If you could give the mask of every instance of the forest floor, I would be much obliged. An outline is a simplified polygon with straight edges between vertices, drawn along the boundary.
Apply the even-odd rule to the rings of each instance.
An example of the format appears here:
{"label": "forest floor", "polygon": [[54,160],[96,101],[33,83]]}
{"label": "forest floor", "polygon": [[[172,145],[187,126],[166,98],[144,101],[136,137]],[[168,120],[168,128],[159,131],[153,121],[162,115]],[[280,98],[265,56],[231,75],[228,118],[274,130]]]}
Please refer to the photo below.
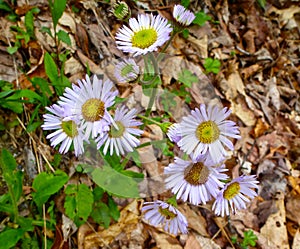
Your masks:
{"label": "forest floor", "polygon": [[[240,248],[246,231],[252,230],[257,239],[255,247],[248,244],[248,248],[275,249],[300,248],[300,106],[299,98],[300,88],[300,1],[267,0],[266,4],[253,0],[233,1],[227,0],[215,1],[211,0],[197,1],[192,0],[188,8],[195,12],[202,10],[211,19],[200,25],[190,25],[188,36],[176,35],[165,52],[166,56],[162,63],[162,91],[172,92],[179,90],[178,79],[181,71],[187,69],[199,78],[181,95],[174,96],[175,105],[166,107],[166,103],[157,99],[152,110],[153,116],[172,117],[168,121],[177,122],[200,104],[214,102],[230,108],[232,112],[230,118],[239,125],[242,139],[235,141],[235,149],[225,163],[233,179],[242,173],[256,175],[260,186],[257,197],[244,209],[229,217],[218,217],[211,211],[212,203],[196,206],[180,202],[178,208],[187,217],[189,234],[175,236],[149,225],[142,217],[140,209],[142,202],[167,198],[170,193],[161,191],[163,170],[173,159],[152,145],[138,150],[143,167],[138,167],[132,162],[127,168],[144,174],[151,186],[149,191],[141,194],[141,199],[115,199],[120,211],[120,218],[105,229],[90,221],[67,235],[63,227],[63,195],[58,193],[51,197],[56,203],[55,216],[57,220],[56,229],[46,233],[54,248],[174,248],[195,249]],[[56,45],[48,34],[41,31],[41,27],[53,27],[48,1],[7,1],[11,11],[0,11],[0,77],[2,92],[4,82],[13,83],[12,90],[27,89],[36,90],[30,79],[37,77],[48,80],[44,62],[46,52],[56,54]],[[60,43],[60,53],[67,51],[63,72],[72,84],[85,77],[86,72],[99,75],[104,74],[113,79],[113,65],[126,54],[116,48],[114,36],[123,23],[112,15],[110,1],[77,1],[69,1],[57,26],[69,34],[71,44]],[[17,113],[3,104],[5,100],[0,94],[0,147],[8,149],[14,156],[20,169],[24,169],[23,195],[30,200],[32,180],[27,168],[36,168],[38,163],[45,169],[47,162],[54,162],[56,152],[51,146],[40,126],[46,108],[41,105],[38,109],[36,103],[25,103],[21,112]],[[142,13],[154,13],[170,18],[174,1],[156,0],[146,1],[128,1],[132,16]],[[148,106],[140,84],[128,85],[116,84],[122,98],[130,99],[128,106],[143,110]],[[72,177],[72,182],[81,181],[92,187],[90,177],[75,175],[71,169],[79,163],[71,151],[61,157],[59,168]],[[11,26],[17,26],[26,31],[25,14],[35,7],[39,8],[39,13],[33,13],[34,27],[33,34],[26,43],[22,31],[12,31]],[[156,124],[148,125],[140,140],[144,142],[164,139],[165,135]],[[204,64],[207,57],[220,61],[221,67],[215,72],[209,72]],[[1,177],[1,195],[8,191],[5,181]],[[2,232],[7,213],[0,213]],[[26,208],[19,205],[20,215],[27,216]],[[7,48],[16,46],[17,42],[21,42],[13,53],[8,53]],[[13,13],[17,15],[17,19],[12,21],[8,17]],[[42,238],[44,233],[40,227],[40,233],[34,230]],[[49,101],[55,101],[56,96],[52,95]],[[35,126],[28,132],[28,124]],[[34,169],[32,174],[37,174],[38,170]],[[63,237],[67,236],[65,244]]]}

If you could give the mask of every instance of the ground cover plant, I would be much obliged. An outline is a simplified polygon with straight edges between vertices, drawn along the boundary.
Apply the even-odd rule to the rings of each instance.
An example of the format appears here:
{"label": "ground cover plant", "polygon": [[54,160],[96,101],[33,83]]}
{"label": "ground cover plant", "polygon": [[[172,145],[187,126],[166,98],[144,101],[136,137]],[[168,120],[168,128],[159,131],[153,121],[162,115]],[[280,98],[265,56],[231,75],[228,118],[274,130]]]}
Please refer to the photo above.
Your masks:
{"label": "ground cover plant", "polygon": [[292,5],[260,1],[239,3],[227,1],[198,3],[193,1],[169,2],[127,1],[109,2],[52,0],[39,2],[0,1],[1,17],[1,46],[0,103],[2,116],[0,120],[1,139],[0,164],[1,169],[0,216],[0,248],[255,248],[298,248],[299,234],[297,208],[299,204],[299,52],[299,9]]}

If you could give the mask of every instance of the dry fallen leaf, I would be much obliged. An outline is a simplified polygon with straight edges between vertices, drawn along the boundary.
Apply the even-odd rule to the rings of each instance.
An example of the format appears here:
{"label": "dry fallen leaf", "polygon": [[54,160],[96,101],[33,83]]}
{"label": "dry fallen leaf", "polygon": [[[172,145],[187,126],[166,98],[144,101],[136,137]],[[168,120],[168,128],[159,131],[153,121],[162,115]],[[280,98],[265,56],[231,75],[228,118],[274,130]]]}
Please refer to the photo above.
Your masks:
{"label": "dry fallen leaf", "polygon": [[270,215],[265,224],[260,230],[261,235],[265,237],[268,245],[273,244],[273,249],[277,248],[280,249],[289,249],[289,247],[287,231],[285,224],[286,220],[286,212],[284,204],[284,195],[282,192],[277,196],[276,205],[279,211],[275,213]]}
{"label": "dry fallen leaf", "polygon": [[140,214],[140,209],[141,201],[135,200],[120,211],[120,217],[117,223],[113,224],[107,229],[102,230],[102,231],[90,234],[85,237],[84,246],[85,249],[90,249],[102,247],[109,244],[121,233],[125,233],[130,241],[130,235],[132,231],[136,229]]}
{"label": "dry fallen leaf", "polygon": [[207,238],[197,234],[191,233],[188,238],[185,246],[184,249],[221,249],[221,247],[212,240],[213,239]]}

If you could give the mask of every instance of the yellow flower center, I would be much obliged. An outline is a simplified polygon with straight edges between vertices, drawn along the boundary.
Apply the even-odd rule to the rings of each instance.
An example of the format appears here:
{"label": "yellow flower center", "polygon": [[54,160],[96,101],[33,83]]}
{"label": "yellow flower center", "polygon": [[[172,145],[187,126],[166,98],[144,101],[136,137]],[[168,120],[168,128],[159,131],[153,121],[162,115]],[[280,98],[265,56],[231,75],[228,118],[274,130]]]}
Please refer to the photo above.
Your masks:
{"label": "yellow flower center", "polygon": [[229,200],[235,197],[240,191],[240,184],[238,182],[234,182],[227,186],[226,190],[224,191],[223,196],[225,199]]}
{"label": "yellow flower center", "polygon": [[209,172],[210,174],[209,169],[200,162],[196,162],[198,163],[192,164],[185,169],[184,174],[184,179],[189,183],[195,186],[203,184],[208,180]]}
{"label": "yellow flower center", "polygon": [[105,111],[105,104],[101,100],[94,98],[90,99],[89,99],[83,104],[81,109],[83,117],[86,121],[93,122],[100,120],[104,115]]}
{"label": "yellow flower center", "polygon": [[67,121],[62,121],[61,127],[68,137],[73,138],[77,136],[78,134],[77,126],[75,122],[71,120]]}
{"label": "yellow flower center", "polygon": [[119,121],[117,121],[115,122],[118,128],[118,129],[112,125],[111,126],[109,133],[109,136],[112,138],[118,138],[122,136],[125,130],[125,128],[123,124]]}
{"label": "yellow flower center", "polygon": [[157,33],[155,29],[151,28],[146,28],[148,29],[143,29],[137,32],[135,32],[131,39],[132,45],[133,47],[137,47],[143,49],[150,47],[153,43],[154,44],[157,39]]}
{"label": "yellow flower center", "polygon": [[212,121],[207,121],[203,122],[197,127],[196,132],[196,136],[199,140],[202,143],[209,144],[215,141],[219,138],[220,132],[220,131],[217,125]]}
{"label": "yellow flower center", "polygon": [[169,219],[173,219],[178,215],[170,211],[166,208],[164,209],[160,207],[159,206],[159,210],[158,210],[166,219],[171,220]]}

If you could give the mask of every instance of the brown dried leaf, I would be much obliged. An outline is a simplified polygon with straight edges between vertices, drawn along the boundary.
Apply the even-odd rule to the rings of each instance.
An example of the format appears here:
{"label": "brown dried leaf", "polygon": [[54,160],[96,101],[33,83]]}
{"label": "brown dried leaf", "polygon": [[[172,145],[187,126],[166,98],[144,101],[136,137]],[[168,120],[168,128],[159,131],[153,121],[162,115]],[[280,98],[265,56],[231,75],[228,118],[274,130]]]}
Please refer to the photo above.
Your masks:
{"label": "brown dried leaf", "polygon": [[298,228],[296,233],[293,239],[293,242],[292,247],[293,249],[300,248],[300,229]]}
{"label": "brown dried leaf", "polygon": [[170,235],[163,233],[161,233],[153,232],[153,238],[156,242],[157,246],[157,248],[163,249],[167,248],[178,249],[182,249],[182,247],[177,239]]}
{"label": "brown dried leaf", "polygon": [[292,194],[288,196],[286,202],[286,217],[292,221],[296,222],[296,223],[300,224],[299,209],[300,211],[300,196],[295,194]]}
{"label": "brown dried leaf", "polygon": [[130,235],[132,231],[136,229],[139,219],[140,213],[140,209],[141,201],[135,200],[120,211],[120,216],[119,221],[109,227],[109,228],[99,232],[88,235],[85,238],[84,244],[84,248],[87,249],[97,248],[100,246],[108,245],[121,233],[125,233],[130,240]]}
{"label": "brown dried leaf", "polygon": [[272,244],[275,246],[272,248],[285,249],[289,249],[289,247],[287,231],[285,224],[286,220],[286,213],[284,203],[284,194],[280,193],[276,201],[276,205],[279,211],[275,213],[270,215],[266,222],[266,223],[260,230],[261,235],[265,237],[267,241],[267,244]]}
{"label": "brown dried leaf", "polygon": [[205,219],[201,214],[200,212],[197,212],[189,207],[188,205],[183,205],[179,206],[179,209],[184,215],[186,217],[188,221],[189,227],[193,229],[199,234],[206,237],[209,237],[209,235],[207,232],[206,227],[207,229],[207,224]]}
{"label": "brown dried leaf", "polygon": [[256,138],[261,136],[262,135],[268,130],[270,126],[265,122],[261,119],[259,118],[257,121],[257,122],[254,128],[254,134]]}
{"label": "brown dried leaf", "polygon": [[221,249],[221,247],[212,240],[212,239],[204,237],[203,236],[192,233],[191,233],[188,238],[185,245],[184,249]]}

